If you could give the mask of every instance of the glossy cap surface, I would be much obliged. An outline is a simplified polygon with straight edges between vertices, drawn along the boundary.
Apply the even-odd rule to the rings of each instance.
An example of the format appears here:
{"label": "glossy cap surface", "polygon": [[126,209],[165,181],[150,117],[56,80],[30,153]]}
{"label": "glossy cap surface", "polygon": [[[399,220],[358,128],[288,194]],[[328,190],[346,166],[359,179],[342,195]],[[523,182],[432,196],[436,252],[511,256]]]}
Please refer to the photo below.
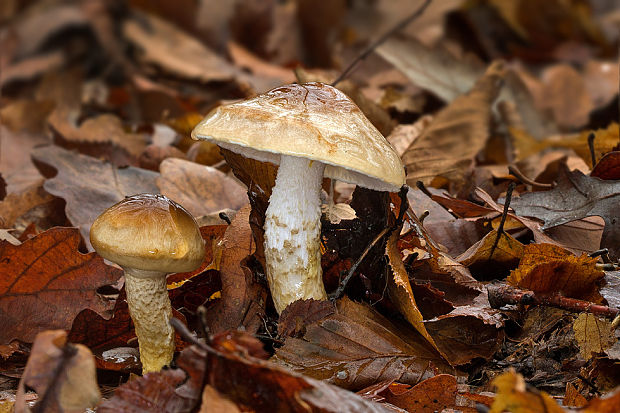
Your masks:
{"label": "glossy cap surface", "polygon": [[225,148],[253,159],[279,164],[281,154],[312,159],[326,164],[324,176],[378,190],[396,192],[406,183],[403,164],[395,150],[355,104],[341,91],[331,86],[319,83],[282,85],[266,93],[241,102],[221,106],[212,111],[192,132],[192,138],[212,141]]}
{"label": "glossy cap surface", "polygon": [[90,239],[93,246],[99,255],[122,266],[148,271],[175,272],[192,271],[201,264],[205,253],[204,242],[195,219],[180,205],[162,195],[140,194],[125,199],[109,208],[96,219],[91,228]]}

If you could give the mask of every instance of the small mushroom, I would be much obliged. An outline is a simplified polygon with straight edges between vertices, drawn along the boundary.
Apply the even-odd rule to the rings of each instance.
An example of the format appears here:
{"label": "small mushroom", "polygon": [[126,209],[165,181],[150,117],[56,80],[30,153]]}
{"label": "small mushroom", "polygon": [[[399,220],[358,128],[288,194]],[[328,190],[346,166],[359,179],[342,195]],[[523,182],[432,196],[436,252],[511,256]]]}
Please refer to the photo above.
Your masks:
{"label": "small mushroom", "polygon": [[381,191],[398,191],[405,182],[404,167],[395,150],[349,98],[336,88],[320,83],[307,83],[282,86],[248,100],[218,107],[197,125],[191,135],[195,139],[212,141],[221,147],[251,158],[279,165],[275,186],[272,191],[265,217],[265,242],[266,272],[276,310],[281,313],[287,305],[299,299],[327,299],[322,280],[320,242],[320,197],[321,183],[324,176]]}
{"label": "small mushroom", "polygon": [[181,206],[162,195],[141,194],[129,197],[107,209],[93,223],[90,233],[90,241],[99,255],[121,266],[125,273],[125,287],[130,315],[134,323],[139,345],[140,357],[144,373],[158,371],[172,361],[174,350],[174,332],[168,321],[172,316],[172,310],[166,286],[166,274],[173,272],[183,272],[195,270],[202,262],[205,252],[204,242],[194,218]]}

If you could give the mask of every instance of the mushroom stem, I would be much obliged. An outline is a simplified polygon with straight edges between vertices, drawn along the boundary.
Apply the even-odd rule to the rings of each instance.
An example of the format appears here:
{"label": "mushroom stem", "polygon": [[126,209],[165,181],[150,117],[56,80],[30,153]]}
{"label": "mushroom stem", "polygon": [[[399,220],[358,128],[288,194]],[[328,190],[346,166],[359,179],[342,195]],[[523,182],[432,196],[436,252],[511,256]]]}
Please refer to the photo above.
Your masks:
{"label": "mushroom stem", "polygon": [[287,305],[299,299],[312,299],[323,300],[327,298],[322,279],[320,244],[320,193],[324,167],[323,163],[293,156],[281,155],[280,163],[275,183],[266,213],[265,224],[265,252],[267,277],[276,310],[280,314]]}
{"label": "mushroom stem", "polygon": [[130,315],[134,323],[136,335],[138,339],[140,356],[144,374],[149,372],[160,371],[163,366],[170,364],[174,353],[174,331],[168,322],[172,316],[172,310],[166,286],[166,272],[141,270],[133,268],[125,268],[125,287]]}

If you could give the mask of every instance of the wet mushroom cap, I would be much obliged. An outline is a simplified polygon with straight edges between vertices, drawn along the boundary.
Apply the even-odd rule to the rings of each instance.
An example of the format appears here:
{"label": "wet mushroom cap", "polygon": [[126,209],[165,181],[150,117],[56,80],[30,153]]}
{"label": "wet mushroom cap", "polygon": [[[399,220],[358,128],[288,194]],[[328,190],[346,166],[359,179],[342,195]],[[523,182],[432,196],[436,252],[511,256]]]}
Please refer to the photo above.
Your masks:
{"label": "wet mushroom cap", "polygon": [[405,175],[402,163],[395,150],[349,98],[336,88],[320,83],[307,83],[282,86],[249,100],[217,107],[191,132],[194,139],[213,141],[222,147],[250,158],[273,163],[279,165],[281,154],[305,158],[326,164],[324,176],[376,190],[396,192],[405,184]]}
{"label": "wet mushroom cap", "polygon": [[151,271],[174,272],[191,271],[201,264],[204,254],[204,242],[196,223],[190,213],[181,206],[162,195],[140,194],[126,199],[112,206],[97,218],[91,227],[90,239],[93,246],[101,256],[121,266]]}

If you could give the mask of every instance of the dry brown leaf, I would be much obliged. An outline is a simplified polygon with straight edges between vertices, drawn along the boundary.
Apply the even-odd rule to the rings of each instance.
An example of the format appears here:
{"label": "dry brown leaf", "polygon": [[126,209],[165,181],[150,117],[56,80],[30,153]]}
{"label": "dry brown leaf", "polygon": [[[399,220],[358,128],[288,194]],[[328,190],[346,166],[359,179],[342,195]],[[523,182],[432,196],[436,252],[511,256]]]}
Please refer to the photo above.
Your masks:
{"label": "dry brown leaf", "polygon": [[251,207],[247,205],[239,210],[231,224],[227,229],[221,242],[215,249],[221,249],[220,269],[222,284],[221,298],[207,313],[208,324],[212,332],[216,333],[228,330],[234,330],[242,326],[250,333],[256,332],[262,324],[266,303],[267,293],[262,285],[256,282],[250,270],[246,265],[245,261],[255,250],[255,244],[249,222]]}
{"label": "dry brown leaf", "polygon": [[193,162],[175,158],[167,158],[160,164],[160,175],[156,180],[157,185],[162,193],[185,207],[193,216],[198,217],[225,209],[237,210],[247,203],[246,189],[237,181],[218,170],[208,166],[203,166]]}
{"label": "dry brown leaf", "polygon": [[418,307],[409,281],[409,277],[401,258],[400,252],[397,247],[399,236],[398,231],[394,231],[386,243],[386,248],[385,253],[388,258],[389,265],[392,273],[388,281],[388,290],[391,298],[399,311],[412,326],[436,349],[441,353],[436,344],[424,325],[424,318]]}
{"label": "dry brown leaf", "polygon": [[94,253],[83,254],[78,251],[80,237],[77,229],[55,227],[16,246],[0,240],[0,274],[7,275],[0,279],[0,311],[3,321],[3,327],[0,331],[0,343],[6,344],[16,339],[31,343],[37,332],[47,329],[62,328],[68,329],[76,315],[85,308],[90,308],[102,315],[112,309],[111,303],[95,292],[99,287],[115,283],[123,275],[121,270],[104,264],[103,259]]}
{"label": "dry brown leaf", "polygon": [[417,180],[429,185],[437,178],[441,177],[450,180],[455,187],[463,185],[466,180],[467,175],[471,173],[475,156],[483,149],[489,135],[489,124],[491,113],[491,106],[497,96],[503,74],[503,65],[499,62],[491,65],[484,76],[480,78],[470,92],[455,99],[452,103],[437,114],[431,123],[403,154],[402,158],[407,170],[407,183],[414,187]]}
{"label": "dry brown leaf", "polygon": [[0,87],[6,87],[10,85],[14,82],[29,81],[39,76],[48,71],[54,71],[60,69],[65,62],[66,57],[61,50],[56,50],[45,54],[41,54],[26,58],[2,68],[3,75],[0,78]]}
{"label": "dry brown leaf", "polygon": [[43,179],[37,184],[33,185],[19,193],[9,193],[0,203],[0,227],[5,228],[11,228],[18,218],[37,206],[53,201],[53,197],[43,189]]}
{"label": "dry brown leaf", "polygon": [[97,405],[101,397],[97,383],[95,363],[91,351],[84,345],[66,343],[67,333],[62,330],[52,330],[39,333],[36,337],[16,395],[15,411],[19,413],[30,411],[26,406],[25,393],[26,386],[34,389],[39,394],[38,403],[32,408],[36,411],[46,411],[63,413],[82,412],[87,408],[92,408]]}
{"label": "dry brown leaf", "polygon": [[106,144],[111,144],[123,149],[134,159],[137,159],[145,149],[147,144],[147,139],[144,134],[136,133],[129,133],[125,131],[121,122],[120,118],[112,114],[103,114],[89,118],[78,127],[71,124],[64,111],[56,111],[54,115],[49,118],[50,125],[59,133],[71,144],[97,144],[101,145]]}
{"label": "dry brown leaf", "polygon": [[455,259],[467,267],[477,279],[487,281],[493,279],[504,278],[508,271],[517,267],[522,256],[524,246],[518,241],[508,234],[504,233],[499,234],[496,230],[492,230],[481,240],[475,244],[462,254]]}
{"label": "dry brown leaf", "polygon": [[44,133],[48,115],[51,113],[55,106],[54,102],[48,99],[40,100],[29,100],[23,99],[11,102],[0,109],[0,119],[1,123],[14,132],[27,132],[35,135]]}
{"label": "dry brown leaf", "polygon": [[237,405],[229,399],[220,394],[215,388],[210,385],[204,387],[202,398],[202,402],[199,413],[225,412],[228,413],[241,413],[241,411]]}
{"label": "dry brown leaf", "polygon": [[543,294],[553,294],[558,293],[568,297],[601,303],[602,298],[598,291],[597,282],[604,277],[604,272],[596,267],[597,259],[584,255],[577,257],[563,248],[549,244],[531,244],[524,247],[524,253],[518,268],[512,271],[507,280],[508,284]]}
{"label": "dry brown leaf", "polygon": [[497,388],[495,399],[491,408],[490,413],[501,413],[505,411],[509,411],[515,413],[536,413],[540,412],[555,413],[566,413],[546,392],[535,393],[527,390],[525,381],[521,375],[514,372],[513,369],[496,377],[491,383]]}
{"label": "dry brown leaf", "polygon": [[477,413],[476,409],[472,407],[462,406],[457,403],[457,399],[458,391],[456,378],[453,375],[441,374],[434,377],[429,378],[412,387],[398,383],[393,383],[386,389],[378,394],[385,398],[386,402],[401,408],[409,412],[430,413],[444,411],[444,409],[452,409],[466,413]]}
{"label": "dry brown leaf", "polygon": [[565,395],[563,401],[563,405],[570,407],[584,407],[587,403],[587,399],[582,395],[579,392],[571,383],[566,383]]}
{"label": "dry brown leaf", "polygon": [[595,108],[586,87],[585,82],[580,73],[576,71],[573,67],[565,64],[551,66],[543,71],[542,78],[544,85],[540,99],[540,105],[542,110],[548,109],[552,111],[555,120],[562,129],[570,130],[582,127],[588,122],[590,112]]}
{"label": "dry brown leaf", "polygon": [[377,52],[384,58],[409,77],[412,82],[422,88],[430,91],[446,102],[450,102],[469,91],[483,73],[483,69],[477,65],[459,60],[443,48],[430,48],[425,46],[417,40],[410,38],[406,39],[402,38],[391,37],[377,48]]}
{"label": "dry brown leaf", "polygon": [[150,193],[155,194],[159,192],[155,180],[158,174],[150,171],[132,167],[118,169],[110,164],[93,158],[68,151],[57,146],[38,147],[32,151],[32,155],[35,160],[55,168],[58,172],[56,176],[45,181],[44,188],[48,193],[66,199],[66,214],[73,225],[78,226],[85,241],[90,247],[89,236],[90,226],[97,216],[110,206],[122,200],[126,196],[141,193]]}
{"label": "dry brown leaf", "polygon": [[589,360],[595,355],[602,353],[613,345],[617,341],[614,335],[614,332],[611,326],[611,322],[607,320],[599,318],[590,313],[581,313],[573,323],[573,329],[575,334],[575,338],[579,345],[581,355],[585,360]]}
{"label": "dry brown leaf", "polygon": [[379,381],[394,380],[408,384],[415,384],[421,379],[432,377],[436,372],[449,373],[453,371],[422,336],[413,331],[397,327],[369,306],[357,303],[345,298],[337,302],[337,312],[305,326],[306,332],[302,339],[291,337],[286,338],[285,345],[277,350],[272,360],[282,364],[299,373],[353,390],[359,390]]}
{"label": "dry brown leaf", "polygon": [[399,156],[402,156],[406,149],[411,146],[415,139],[419,138],[427,127],[431,124],[433,117],[430,115],[424,115],[414,123],[410,125],[403,125],[403,124],[396,126],[386,138],[395,149]]}
{"label": "dry brown leaf", "polygon": [[148,63],[153,64],[174,75],[188,79],[206,82],[228,81],[232,80],[235,69],[218,55],[194,38],[172,24],[156,16],[134,12],[135,17],[124,22],[123,31],[125,36],[142,51],[142,59]]}
{"label": "dry brown leaf", "polygon": [[0,124],[0,172],[7,185],[7,193],[19,193],[24,191],[41,180],[42,176],[33,164],[30,158],[30,151],[37,145],[45,144],[50,142],[48,138],[41,134],[31,134],[23,132],[16,133],[11,131],[4,126]]}

